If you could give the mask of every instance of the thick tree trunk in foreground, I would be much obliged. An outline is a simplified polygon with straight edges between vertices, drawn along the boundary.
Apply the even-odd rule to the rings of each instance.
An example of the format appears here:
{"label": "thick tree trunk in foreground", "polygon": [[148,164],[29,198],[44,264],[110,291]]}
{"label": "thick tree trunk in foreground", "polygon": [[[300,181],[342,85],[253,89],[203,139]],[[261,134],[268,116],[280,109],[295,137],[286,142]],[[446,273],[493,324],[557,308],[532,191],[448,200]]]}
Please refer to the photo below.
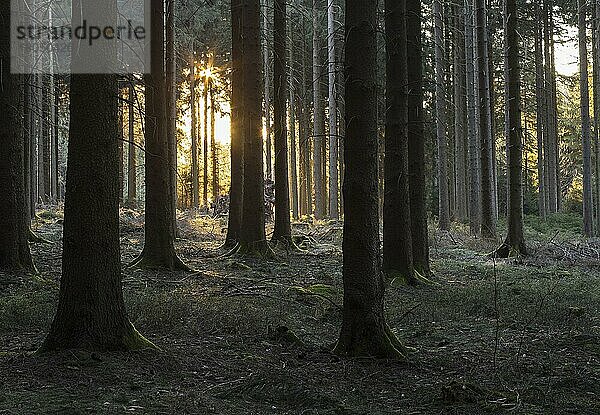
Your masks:
{"label": "thick tree trunk in foreground", "polygon": [[405,0],[397,1],[387,0],[385,4],[386,14],[385,28],[386,48],[386,112],[385,143],[385,183],[383,225],[383,267],[389,278],[398,278],[407,283],[415,283],[412,259],[412,247],[408,171],[407,98],[406,83],[407,79],[406,50]]}
{"label": "thick tree trunk in foreground", "polygon": [[265,227],[263,154],[262,123],[262,80],[260,6],[260,0],[244,0],[242,23],[243,48],[242,53],[241,90],[242,104],[240,111],[241,132],[244,142],[244,172],[242,214],[240,237],[240,249],[242,254],[257,255],[263,255],[268,254],[270,249],[266,240]]}
{"label": "thick tree trunk in foreground", "polygon": [[416,271],[424,277],[430,274],[428,233],[425,197],[426,189],[425,182],[425,148],[423,94],[422,33],[422,17],[421,2],[417,0],[406,0],[407,63],[408,121],[409,182],[413,264]]}
{"label": "thick tree trunk in foreground", "polygon": [[583,159],[583,209],[584,233],[586,237],[593,237],[593,210],[592,187],[591,164],[591,138],[589,100],[588,69],[587,40],[587,23],[586,14],[587,8],[585,0],[579,0],[579,53],[580,75],[581,107],[582,137]]}
{"label": "thick tree trunk in foreground", "polygon": [[476,62],[478,74],[478,103],[480,154],[481,164],[480,168],[481,176],[481,232],[484,237],[492,238],[496,237],[496,222],[494,204],[494,185],[493,162],[490,111],[489,76],[488,55],[487,20],[485,0],[475,0],[476,32]]}
{"label": "thick tree trunk in foreground", "polygon": [[[11,74],[10,51],[10,25],[4,24],[0,29],[0,77],[3,81],[0,88],[0,103],[5,118],[0,124],[0,196],[0,261],[0,269],[15,271],[21,270],[34,271],[33,263],[28,242],[29,226],[29,213],[26,208],[25,180],[24,169],[24,145],[20,110],[23,91],[21,82],[24,78]],[[10,18],[10,0],[1,0],[0,5],[0,20],[7,23]]]}
{"label": "thick tree trunk in foreground", "polygon": [[444,25],[444,18],[441,0],[434,0],[433,7],[435,38],[435,68],[436,80],[435,85],[436,97],[435,101],[436,115],[436,126],[438,157],[437,163],[439,212],[439,226],[441,230],[450,230],[450,207],[448,181],[448,149],[446,129],[446,102],[445,79]]}
{"label": "thick tree trunk in foreground", "polygon": [[281,242],[288,245],[292,245],[292,239],[290,213],[289,182],[288,171],[288,141],[286,125],[287,121],[286,113],[287,93],[286,56],[286,9],[285,0],[274,0],[274,85],[275,89],[274,100],[274,123],[275,157],[275,219],[273,241]]}
{"label": "thick tree trunk in foreground", "polygon": [[[73,74],[71,78],[71,108],[64,224],[62,268],[58,307],[53,323],[40,351],[44,352],[65,349],[77,348],[102,351],[111,350],[128,350],[155,347],[138,333],[128,319],[122,294],[119,228],[118,137],[118,87],[116,75],[87,75]],[[103,13],[116,12],[116,0],[99,2],[75,1],[73,5],[73,22],[79,21],[78,10],[86,12],[88,8],[101,7]],[[86,58],[89,51],[83,48],[78,54],[73,53],[73,61]]]}
{"label": "thick tree trunk in foreground", "polygon": [[167,135],[167,119],[164,59],[164,0],[152,0],[151,7],[151,13],[153,29],[151,33],[152,53],[150,74],[146,75],[145,114],[146,172],[145,176],[146,186],[145,213],[145,244],[142,253],[132,264],[132,266],[154,269],[158,268],[187,270],[188,269],[178,257],[175,251],[174,243],[175,235],[171,198],[171,184],[169,150]]}
{"label": "thick tree trunk in foreground", "polygon": [[344,255],[343,264],[344,298],[343,320],[340,336],[335,348],[337,354],[348,357],[369,356],[384,358],[397,358],[403,356],[401,346],[387,325],[384,313],[384,281],[380,266],[380,251],[378,205],[377,140],[376,79],[377,60],[376,23],[377,0],[346,0],[346,11],[346,114],[347,132],[345,144],[345,155],[346,171],[344,189],[345,214],[343,248]]}
{"label": "thick tree trunk in foreground", "polygon": [[505,258],[511,256],[523,255],[527,254],[523,230],[523,209],[522,164],[523,151],[521,117],[521,101],[519,55],[518,21],[516,0],[505,0],[504,11],[505,31],[505,54],[506,106],[507,134],[506,140],[507,148],[508,188],[508,234],[503,244],[496,252],[497,256]]}
{"label": "thick tree trunk in foreground", "polygon": [[232,84],[231,107],[231,182],[229,194],[230,201],[229,208],[228,226],[225,244],[225,247],[232,247],[239,243],[242,215],[243,181],[243,139],[241,118],[242,114],[242,73],[243,69],[242,62],[243,45],[242,28],[242,0],[232,0],[231,6],[232,26],[232,67],[231,80]]}

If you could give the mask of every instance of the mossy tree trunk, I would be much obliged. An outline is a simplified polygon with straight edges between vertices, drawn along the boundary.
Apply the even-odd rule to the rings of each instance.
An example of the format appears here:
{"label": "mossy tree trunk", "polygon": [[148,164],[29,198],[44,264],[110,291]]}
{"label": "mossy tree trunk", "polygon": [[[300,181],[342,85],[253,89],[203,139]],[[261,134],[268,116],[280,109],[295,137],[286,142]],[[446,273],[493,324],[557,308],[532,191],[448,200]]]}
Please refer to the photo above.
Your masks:
{"label": "mossy tree trunk", "polygon": [[348,357],[369,356],[384,358],[402,358],[401,347],[385,323],[384,308],[384,282],[380,264],[380,251],[378,206],[377,115],[376,105],[377,37],[377,0],[346,0],[346,83],[345,87],[346,121],[345,161],[346,171],[343,190],[345,219],[344,226],[343,253],[344,306],[342,328],[334,351],[339,355]]}

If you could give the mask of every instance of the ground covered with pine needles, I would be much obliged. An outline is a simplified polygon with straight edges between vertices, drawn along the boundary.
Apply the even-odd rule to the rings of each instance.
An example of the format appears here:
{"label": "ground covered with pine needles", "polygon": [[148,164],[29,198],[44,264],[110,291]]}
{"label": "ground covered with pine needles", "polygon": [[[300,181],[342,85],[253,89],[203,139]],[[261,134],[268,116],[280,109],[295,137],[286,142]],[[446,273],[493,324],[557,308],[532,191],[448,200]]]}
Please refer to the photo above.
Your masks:
{"label": "ground covered with pine needles", "polygon": [[[342,299],[341,254],[341,224],[294,225],[301,252],[278,251],[277,260],[262,261],[238,257],[223,257],[222,244],[225,221],[188,213],[181,215],[178,251],[196,273],[166,273],[124,269],[124,290],[131,320],[139,331],[157,344],[163,351],[99,354],[75,351],[45,356],[33,356],[50,324],[56,306],[60,271],[61,211],[43,211],[34,229],[51,243],[32,246],[39,272],[37,276],[0,274],[0,414],[355,414],[599,414],[600,406],[600,240],[585,241],[578,237],[581,220],[570,215],[555,215],[546,222],[528,217],[526,230],[531,256],[494,262],[488,255],[497,243],[470,238],[465,227],[431,235],[431,253],[435,285],[409,289],[391,281],[387,291],[387,314],[391,328],[413,352],[405,363],[367,359],[341,360],[330,353],[340,328]],[[143,215],[126,209],[122,213],[122,251],[124,264],[136,258],[143,242]]]}

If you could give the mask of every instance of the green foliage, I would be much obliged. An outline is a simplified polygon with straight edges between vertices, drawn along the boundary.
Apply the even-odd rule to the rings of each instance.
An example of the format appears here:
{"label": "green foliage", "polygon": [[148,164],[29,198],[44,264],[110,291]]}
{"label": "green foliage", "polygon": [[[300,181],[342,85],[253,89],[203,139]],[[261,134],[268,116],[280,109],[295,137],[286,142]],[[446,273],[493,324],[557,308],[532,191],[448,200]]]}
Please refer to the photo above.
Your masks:
{"label": "green foliage", "polygon": [[525,227],[542,234],[547,235],[551,235],[557,232],[564,236],[569,236],[576,237],[581,234],[583,224],[581,216],[573,213],[555,213],[557,214],[548,215],[545,221],[536,215],[527,215],[525,218]]}

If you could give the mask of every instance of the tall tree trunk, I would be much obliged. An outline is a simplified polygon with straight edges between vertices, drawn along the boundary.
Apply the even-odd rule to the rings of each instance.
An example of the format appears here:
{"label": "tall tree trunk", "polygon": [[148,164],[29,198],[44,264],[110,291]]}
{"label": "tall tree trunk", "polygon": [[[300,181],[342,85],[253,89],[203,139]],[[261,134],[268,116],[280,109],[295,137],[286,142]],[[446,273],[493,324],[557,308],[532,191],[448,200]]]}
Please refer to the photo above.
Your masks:
{"label": "tall tree trunk", "polygon": [[275,219],[273,240],[288,245],[292,245],[292,238],[290,214],[290,209],[288,163],[288,141],[286,124],[287,120],[286,104],[287,100],[286,50],[286,19],[287,15],[285,0],[274,0],[274,92],[274,124],[275,158]]}
{"label": "tall tree trunk", "polygon": [[294,34],[297,22],[295,14],[291,13],[290,18],[291,23],[288,27],[288,35],[290,39],[289,54],[290,66],[289,87],[289,115],[290,137],[290,167],[291,173],[290,177],[291,185],[291,193],[292,215],[293,219],[297,220],[299,216],[298,171],[297,150],[296,105],[296,89],[295,70],[296,66],[295,42],[295,38]]}
{"label": "tall tree trunk", "polygon": [[472,235],[480,234],[481,224],[480,183],[480,156],[477,131],[477,107],[475,85],[475,67],[474,63],[475,59],[474,46],[474,15],[473,0],[465,0],[465,41],[466,63],[467,111],[469,182],[469,221],[470,231]]}
{"label": "tall tree trunk", "polygon": [[51,126],[50,122],[51,106],[50,102],[52,102],[50,91],[50,75],[46,74],[41,74],[41,133],[40,140],[41,138],[42,158],[41,157],[42,175],[41,180],[43,184],[43,192],[39,195],[43,198],[43,202],[47,204],[51,203]]}
{"label": "tall tree trunk", "polygon": [[553,110],[555,97],[553,92],[552,81],[553,76],[551,62],[551,48],[553,33],[550,22],[552,11],[552,0],[544,0],[544,46],[545,76],[546,106],[545,153],[546,172],[548,184],[548,202],[546,206],[548,213],[556,213],[558,210],[558,193],[556,155],[556,142],[557,138],[556,133]]}
{"label": "tall tree trunk", "polygon": [[436,117],[436,128],[438,155],[437,166],[438,183],[439,218],[439,226],[441,230],[450,230],[450,213],[448,165],[448,149],[446,127],[446,102],[445,79],[444,24],[444,17],[443,8],[441,0],[434,0],[433,4],[435,47],[435,66],[436,82],[435,87],[436,97],[435,101]]}
{"label": "tall tree trunk", "polygon": [[337,126],[338,120],[336,94],[336,80],[337,76],[336,61],[335,3],[335,0],[328,0],[328,52],[329,96],[329,210],[329,217],[335,220],[339,219],[339,185],[338,156],[338,128]]}
{"label": "tall tree trunk", "polygon": [[243,0],[241,35],[243,39],[241,82],[243,88],[240,92],[242,100],[240,110],[241,132],[244,142],[244,172],[242,214],[240,237],[240,253],[254,255],[267,255],[270,251],[266,238],[265,226],[264,183],[263,158],[262,121],[262,73],[261,50],[260,0]]}
{"label": "tall tree trunk", "polygon": [[325,113],[322,92],[321,78],[322,74],[321,49],[321,26],[320,17],[322,0],[313,0],[313,78],[313,167],[314,189],[314,213],[315,219],[323,219],[325,215],[324,207],[325,199],[323,168],[324,140],[325,128]]}
{"label": "tall tree trunk", "polygon": [[209,116],[208,111],[209,105],[208,101],[209,97],[209,92],[211,81],[206,71],[204,76],[203,99],[204,106],[203,117],[203,144],[202,148],[203,158],[203,208],[208,210],[209,206],[208,201],[208,186],[209,180],[208,167],[209,163],[208,144],[209,137],[208,130]]}
{"label": "tall tree trunk", "polygon": [[542,17],[542,9],[539,3],[535,3],[535,13],[536,11],[535,28],[536,32],[535,37],[535,59],[536,81],[536,127],[537,149],[537,165],[538,187],[538,214],[544,220],[546,216],[546,190],[544,181],[545,176],[544,159],[544,145],[545,113],[544,96],[545,92],[544,85],[544,71],[542,46],[543,40]]}
{"label": "tall tree trunk", "polygon": [[232,85],[231,100],[231,177],[228,225],[225,247],[233,247],[239,242],[241,229],[243,194],[243,162],[244,138],[242,128],[241,116],[243,116],[243,97],[242,93],[243,81],[243,33],[242,29],[244,0],[232,0],[231,5],[232,35],[232,66],[231,81]]}
{"label": "tall tree trunk", "polygon": [[494,210],[494,183],[493,172],[492,141],[490,125],[490,115],[489,72],[488,60],[487,17],[485,0],[475,0],[476,32],[476,62],[478,74],[478,103],[480,154],[481,164],[480,168],[481,174],[481,232],[484,237],[492,238],[496,237],[496,220]]}
{"label": "tall tree trunk", "polygon": [[[0,269],[12,271],[24,270],[35,271],[28,242],[29,218],[29,213],[26,208],[24,146],[21,115],[20,111],[24,89],[22,84],[25,77],[11,74],[10,24],[3,24],[0,28],[0,77],[3,81],[0,90],[0,104],[4,113],[4,120],[0,124],[0,192],[1,196],[0,201],[0,236]],[[0,20],[6,23],[10,21],[11,4],[10,0],[0,0]]]}
{"label": "tall tree trunk", "polygon": [[177,93],[176,70],[175,33],[175,0],[166,0],[166,54],[165,58],[166,74],[167,137],[168,147],[171,206],[174,233],[176,237],[178,233],[177,220],[177,154]]}
{"label": "tall tree trunk", "polygon": [[426,190],[425,169],[425,151],[424,114],[423,102],[424,98],[423,85],[422,38],[422,15],[421,2],[417,0],[406,0],[407,66],[408,116],[409,188],[411,220],[411,228],[413,263],[416,272],[423,276],[427,276],[430,274],[428,233],[425,197]]}
{"label": "tall tree trunk", "polygon": [[462,222],[466,221],[468,217],[468,206],[467,163],[468,158],[467,111],[466,85],[465,36],[464,4],[459,4],[454,6],[454,78],[455,116],[455,147],[456,169],[456,211],[457,219]]}
{"label": "tall tree trunk", "polygon": [[[198,126],[196,87],[196,63],[192,52],[192,61],[190,67],[190,100],[191,122],[191,148],[192,192],[192,206],[195,210],[199,208],[199,187],[198,140],[198,134],[197,130]],[[194,50],[193,42],[192,44],[192,51]]]}
{"label": "tall tree trunk", "polygon": [[[101,351],[112,350],[127,350],[154,347],[151,343],[142,337],[128,320],[122,293],[119,232],[118,161],[118,91],[117,76],[112,74],[103,75],[72,74],[71,79],[71,107],[68,154],[68,163],[61,278],[58,308],[49,332],[40,351],[80,348]],[[110,14],[116,20],[116,1],[104,1],[100,3],[82,0],[73,2],[73,23],[80,21],[86,13],[101,11],[105,15]],[[91,50],[73,43],[72,66],[91,58]],[[116,59],[116,50],[107,48],[105,52],[108,58]]]}
{"label": "tall tree trunk", "polygon": [[263,21],[262,50],[263,56],[264,86],[264,108],[265,128],[266,140],[265,144],[266,150],[266,176],[268,180],[273,180],[272,155],[272,135],[271,112],[271,74],[269,42],[270,33],[269,28],[269,0],[262,0],[263,13],[262,11]]}
{"label": "tall tree trunk", "polygon": [[129,139],[128,149],[128,206],[135,208],[137,204],[137,159],[135,137],[135,108],[134,104],[135,100],[135,85],[133,79],[129,85],[128,110],[128,141]]}
{"label": "tall tree trunk", "polygon": [[334,352],[347,357],[370,356],[386,358],[402,357],[401,346],[387,325],[384,313],[384,282],[380,266],[380,249],[378,207],[377,136],[376,93],[377,41],[376,0],[346,0],[346,97],[346,116],[347,130],[345,150],[346,175],[343,189],[345,208],[343,251],[344,306],[342,328]]}
{"label": "tall tree trunk", "polygon": [[215,126],[216,118],[215,120],[216,114],[215,102],[214,93],[215,95],[214,87],[211,86],[210,91],[210,119],[211,139],[212,177],[212,181],[213,203],[217,203],[216,202],[220,194],[219,174],[218,157],[218,153],[219,153],[216,141]]}
{"label": "tall tree trunk", "polygon": [[596,229],[596,236],[600,235],[600,19],[600,2],[596,2],[594,7],[593,34],[593,90],[594,94],[593,98],[594,114],[594,166],[595,186],[594,191],[595,195]]}
{"label": "tall tree trunk", "polygon": [[407,100],[406,31],[405,0],[397,1],[387,0],[385,4],[386,72],[386,115],[385,138],[385,183],[383,225],[383,267],[389,278],[397,278],[413,285],[416,281],[413,269],[408,170]]}
{"label": "tall tree trunk", "polygon": [[504,0],[505,65],[506,92],[505,99],[507,125],[508,133],[506,139],[507,150],[508,186],[508,233],[503,245],[496,252],[497,256],[506,258],[515,255],[526,255],[526,250],[523,229],[523,202],[522,169],[523,144],[522,140],[520,75],[519,58],[518,17],[516,0]]}
{"label": "tall tree trunk", "polygon": [[145,243],[142,253],[132,264],[132,266],[155,269],[173,269],[189,270],[176,254],[174,245],[175,233],[171,199],[169,159],[169,146],[167,138],[167,128],[166,91],[164,35],[165,22],[164,7],[164,0],[151,0],[151,7],[152,28],[151,35],[152,52],[150,73],[145,76],[146,89],[145,94],[145,142],[146,146],[145,177],[146,192],[145,201]]}
{"label": "tall tree trunk", "polygon": [[592,192],[591,157],[591,141],[589,99],[588,70],[587,39],[587,9],[586,0],[578,0],[579,12],[578,16],[579,34],[579,55],[580,77],[581,113],[582,131],[583,167],[583,211],[584,233],[586,237],[593,237],[593,207]]}

